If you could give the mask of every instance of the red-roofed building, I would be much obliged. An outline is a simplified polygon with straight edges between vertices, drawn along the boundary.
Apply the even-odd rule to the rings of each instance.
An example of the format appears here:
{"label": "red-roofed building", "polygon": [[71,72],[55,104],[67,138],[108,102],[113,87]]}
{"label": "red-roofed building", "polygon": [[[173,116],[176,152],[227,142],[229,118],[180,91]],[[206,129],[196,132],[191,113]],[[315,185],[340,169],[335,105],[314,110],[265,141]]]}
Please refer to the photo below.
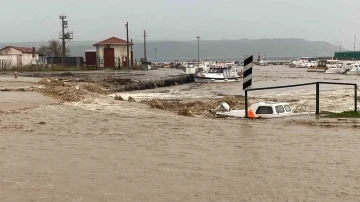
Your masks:
{"label": "red-roofed building", "polygon": [[35,48],[27,47],[9,46],[3,47],[5,48],[0,49],[0,68],[22,67],[28,65],[37,64],[39,60],[40,59],[39,54],[36,53]]}
{"label": "red-roofed building", "polygon": [[[126,67],[127,65],[127,41],[116,37],[112,37],[95,44],[93,45],[96,47],[96,51],[97,63],[99,67]],[[129,50],[130,64],[132,67],[133,61],[133,43],[129,41]]]}

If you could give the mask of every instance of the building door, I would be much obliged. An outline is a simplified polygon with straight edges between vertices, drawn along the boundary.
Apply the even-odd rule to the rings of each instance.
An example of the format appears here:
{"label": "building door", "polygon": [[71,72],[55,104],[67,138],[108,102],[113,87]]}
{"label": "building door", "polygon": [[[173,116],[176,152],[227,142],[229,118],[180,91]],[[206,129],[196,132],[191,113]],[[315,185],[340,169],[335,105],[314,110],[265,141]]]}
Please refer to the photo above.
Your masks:
{"label": "building door", "polygon": [[131,50],[130,54],[131,62],[130,66],[133,66],[134,64],[133,51]]}
{"label": "building door", "polygon": [[22,55],[18,55],[17,58],[17,65],[16,66],[18,67],[22,67]]}
{"label": "building door", "polygon": [[122,67],[127,67],[127,57],[122,57]]}
{"label": "building door", "polygon": [[104,48],[104,67],[110,67],[115,68],[115,61],[114,52],[114,48]]}

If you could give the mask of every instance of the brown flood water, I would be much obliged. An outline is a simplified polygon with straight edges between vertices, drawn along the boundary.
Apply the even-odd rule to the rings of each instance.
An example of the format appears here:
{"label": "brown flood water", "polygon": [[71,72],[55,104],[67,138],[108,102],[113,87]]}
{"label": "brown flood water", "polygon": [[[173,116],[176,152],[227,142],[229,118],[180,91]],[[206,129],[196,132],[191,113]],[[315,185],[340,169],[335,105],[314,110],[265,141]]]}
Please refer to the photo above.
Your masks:
{"label": "brown flood water", "polygon": [[[152,201],[157,202],[180,201],[320,201],[357,201],[360,197],[360,173],[358,169],[360,162],[360,146],[359,130],[351,124],[334,127],[306,125],[283,119],[265,120],[216,119],[197,117],[184,117],[167,111],[154,109],[142,104],[116,101],[109,97],[101,96],[93,101],[47,105],[53,102],[42,96],[38,96],[39,107],[11,113],[0,113],[0,201]],[[16,100],[11,96],[11,103],[21,109],[24,102]],[[34,99],[32,94],[28,100]]]}

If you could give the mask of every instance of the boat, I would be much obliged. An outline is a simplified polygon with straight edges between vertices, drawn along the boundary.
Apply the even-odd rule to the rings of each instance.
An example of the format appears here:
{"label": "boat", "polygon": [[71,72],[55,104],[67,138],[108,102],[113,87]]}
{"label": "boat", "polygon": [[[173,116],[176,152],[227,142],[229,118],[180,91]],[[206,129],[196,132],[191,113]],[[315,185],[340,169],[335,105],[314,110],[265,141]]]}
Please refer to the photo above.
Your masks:
{"label": "boat", "polygon": [[242,71],[239,71],[239,68],[235,68],[234,66],[230,65],[227,65],[223,66],[211,66],[207,72],[201,72],[197,73],[194,77],[196,83],[204,83],[223,82],[232,82],[239,81],[242,75]]}
{"label": "boat", "polygon": [[260,60],[259,59],[258,65],[261,66],[267,66],[268,64],[268,63],[265,56]]}
{"label": "boat", "polygon": [[343,63],[343,61],[337,60],[326,60],[326,67],[331,68],[337,67],[341,67]]}
{"label": "boat", "polygon": [[299,60],[295,61],[292,62],[292,66],[296,68],[304,68],[313,67],[317,66],[317,62],[316,62],[315,58],[311,57],[301,57]]}
{"label": "boat", "polygon": [[324,72],[329,68],[326,65],[327,61],[325,60],[320,60],[316,63],[318,64],[314,67],[309,67],[307,68],[307,72]]}
{"label": "boat", "polygon": [[345,61],[340,67],[336,66],[336,67],[329,68],[324,72],[327,74],[343,74],[350,70],[351,69],[353,64],[355,64],[355,62],[353,61]]}
{"label": "boat", "polygon": [[[310,114],[308,113],[294,113],[291,108],[289,103],[281,102],[260,102],[252,104],[248,110],[248,117],[251,118],[279,118],[292,116],[296,116]],[[224,110],[226,111],[222,111],[216,112],[217,115],[234,117],[243,118],[245,117],[245,110]],[[227,105],[223,103],[222,106],[226,106],[228,106]],[[223,110],[227,108],[223,107]]]}
{"label": "boat", "polygon": [[355,64],[350,65],[349,69],[346,71],[346,74],[353,75],[359,75],[360,73],[360,65],[359,63],[355,63]]}

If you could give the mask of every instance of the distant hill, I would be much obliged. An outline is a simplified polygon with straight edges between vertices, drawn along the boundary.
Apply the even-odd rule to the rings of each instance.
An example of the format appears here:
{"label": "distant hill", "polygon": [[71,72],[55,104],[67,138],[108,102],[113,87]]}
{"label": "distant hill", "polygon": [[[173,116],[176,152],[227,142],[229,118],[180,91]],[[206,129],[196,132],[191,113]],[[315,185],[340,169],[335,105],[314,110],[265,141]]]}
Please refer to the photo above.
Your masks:
{"label": "distant hill", "polygon": [[[324,41],[308,41],[301,39],[296,39],[290,38],[288,39],[264,39],[252,40],[248,39],[232,40],[200,40],[200,58],[217,60],[224,59],[241,59],[245,55],[249,55],[253,54],[257,56],[259,51],[261,55],[265,55],[268,57],[282,57],[319,56],[333,56],[334,52],[338,51],[338,46],[336,46]],[[155,59],[154,49],[157,48],[157,56],[158,60],[166,60],[170,61],[175,60],[189,60],[197,58],[197,41],[151,41],[147,43],[147,56],[150,61]],[[88,50],[95,49],[92,45],[96,43],[95,41],[72,41],[67,44],[71,51],[71,55],[76,56],[84,56],[85,51]],[[39,47],[47,42],[23,42],[21,43],[0,43],[0,48],[7,45],[26,46],[32,46]],[[143,43],[139,43],[135,42],[134,49],[135,58],[140,59],[143,55]]]}

